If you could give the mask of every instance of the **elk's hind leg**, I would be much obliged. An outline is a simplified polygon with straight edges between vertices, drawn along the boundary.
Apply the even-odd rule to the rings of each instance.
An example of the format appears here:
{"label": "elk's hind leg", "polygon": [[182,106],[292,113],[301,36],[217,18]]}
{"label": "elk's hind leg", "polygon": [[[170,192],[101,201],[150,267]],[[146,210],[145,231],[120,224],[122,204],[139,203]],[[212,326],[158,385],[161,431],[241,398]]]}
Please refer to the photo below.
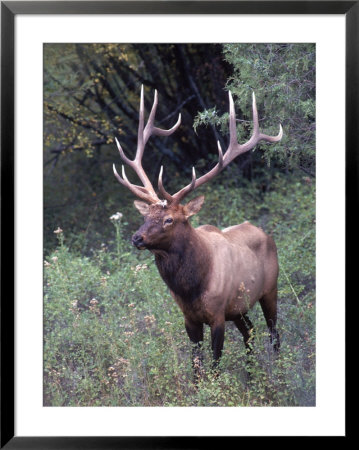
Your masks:
{"label": "elk's hind leg", "polygon": [[235,324],[243,336],[244,343],[246,347],[248,355],[249,354],[250,354],[252,350],[252,341],[254,337],[254,327],[252,323],[248,317],[247,314],[241,314],[241,315],[237,317],[234,321]]}
{"label": "elk's hind leg", "polygon": [[270,340],[273,346],[274,351],[278,353],[280,346],[280,339],[279,334],[276,328],[277,316],[277,287],[270,292],[270,293],[263,296],[259,301],[268,327],[270,332]]}
{"label": "elk's hind leg", "polygon": [[252,323],[246,314],[242,314],[236,318],[234,322],[238,329],[242,334],[247,354],[246,370],[247,376],[247,380],[249,383],[251,379],[252,367],[253,367],[252,362],[252,349],[254,334],[254,328]]}

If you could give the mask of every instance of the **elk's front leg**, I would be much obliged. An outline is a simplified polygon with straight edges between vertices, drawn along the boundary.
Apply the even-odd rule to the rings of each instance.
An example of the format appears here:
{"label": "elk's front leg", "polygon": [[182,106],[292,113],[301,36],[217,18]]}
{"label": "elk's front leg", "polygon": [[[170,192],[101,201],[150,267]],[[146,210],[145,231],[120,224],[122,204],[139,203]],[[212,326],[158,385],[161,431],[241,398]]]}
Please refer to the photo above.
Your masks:
{"label": "elk's front leg", "polygon": [[196,385],[199,381],[203,373],[203,357],[202,353],[203,331],[203,324],[201,323],[190,321],[189,319],[185,319],[185,324],[186,330],[191,342],[195,344],[192,349],[192,364],[194,372],[194,381]]}
{"label": "elk's front leg", "polygon": [[213,355],[213,369],[217,372],[219,360],[222,354],[223,345],[224,341],[225,325],[224,317],[223,320],[217,321],[210,325],[211,329],[211,339]]}

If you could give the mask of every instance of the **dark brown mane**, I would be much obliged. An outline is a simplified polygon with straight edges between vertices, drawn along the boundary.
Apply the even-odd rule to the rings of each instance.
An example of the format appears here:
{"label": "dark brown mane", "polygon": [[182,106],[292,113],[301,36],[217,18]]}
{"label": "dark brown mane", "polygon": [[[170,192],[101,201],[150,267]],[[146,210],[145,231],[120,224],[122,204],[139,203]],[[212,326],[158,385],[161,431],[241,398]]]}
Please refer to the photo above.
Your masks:
{"label": "dark brown mane", "polygon": [[[200,241],[190,224],[186,223],[177,225],[175,237],[170,246],[165,254],[158,253],[154,255],[157,267],[163,279],[174,294],[179,296],[187,302],[191,302],[200,297],[206,286],[211,262],[210,256],[206,247]],[[198,245],[194,246],[195,242]]]}

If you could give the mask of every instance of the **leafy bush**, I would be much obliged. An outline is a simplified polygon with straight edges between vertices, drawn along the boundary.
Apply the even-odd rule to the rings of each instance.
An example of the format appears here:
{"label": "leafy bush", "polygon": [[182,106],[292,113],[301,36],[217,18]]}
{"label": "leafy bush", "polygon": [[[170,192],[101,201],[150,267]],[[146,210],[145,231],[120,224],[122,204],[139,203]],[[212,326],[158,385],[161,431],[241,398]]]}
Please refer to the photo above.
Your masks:
{"label": "leafy bush", "polygon": [[[300,168],[311,175],[315,175],[315,79],[316,69],[314,44],[293,44],[225,44],[223,48],[224,58],[233,67],[233,72],[227,82],[227,87],[234,95],[237,113],[238,132],[244,142],[250,134],[252,125],[252,92],[255,92],[260,121],[260,127],[269,134],[278,134],[278,123],[282,124],[284,131],[283,139],[275,147],[261,142],[260,147],[266,150],[263,155],[266,161],[274,160],[282,166],[290,169]],[[202,124],[219,126],[223,135],[228,135],[228,112],[222,115],[213,107],[197,114],[194,124],[195,130]]]}

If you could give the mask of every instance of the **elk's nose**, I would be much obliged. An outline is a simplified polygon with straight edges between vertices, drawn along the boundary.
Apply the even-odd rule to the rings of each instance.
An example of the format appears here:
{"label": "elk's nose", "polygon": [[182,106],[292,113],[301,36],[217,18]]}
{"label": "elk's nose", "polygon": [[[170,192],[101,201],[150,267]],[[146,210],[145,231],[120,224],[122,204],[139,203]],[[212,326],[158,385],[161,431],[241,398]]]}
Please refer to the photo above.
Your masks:
{"label": "elk's nose", "polygon": [[132,244],[137,247],[138,247],[142,245],[144,240],[143,241],[143,236],[140,234],[137,233],[133,235],[132,240]]}

